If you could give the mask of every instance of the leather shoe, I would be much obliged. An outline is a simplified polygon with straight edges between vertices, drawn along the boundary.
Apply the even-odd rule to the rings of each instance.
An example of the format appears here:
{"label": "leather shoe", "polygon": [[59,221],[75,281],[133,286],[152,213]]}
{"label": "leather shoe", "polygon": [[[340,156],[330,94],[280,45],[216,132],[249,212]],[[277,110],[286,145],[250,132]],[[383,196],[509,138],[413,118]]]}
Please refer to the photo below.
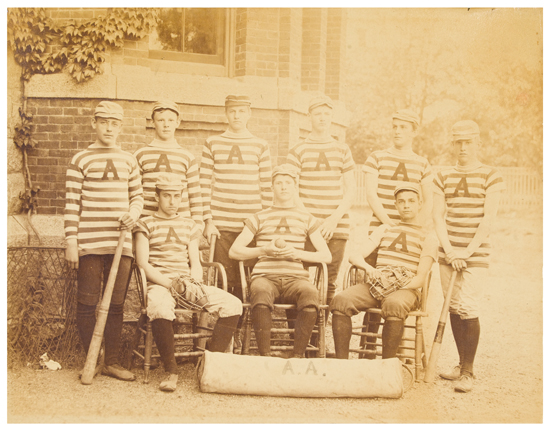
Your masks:
{"label": "leather shoe", "polygon": [[114,364],[112,365],[105,365],[103,369],[103,374],[116,378],[120,380],[129,381],[133,381],[136,379],[135,375],[118,364]]}
{"label": "leather shoe", "polygon": [[450,372],[444,373],[440,373],[439,376],[444,379],[449,380],[456,380],[460,379],[461,375],[461,367],[457,364]]}
{"label": "leather shoe", "polygon": [[460,378],[456,383],[454,387],[455,392],[460,392],[465,393],[470,392],[473,388],[473,383],[474,377],[468,374],[463,374]]}

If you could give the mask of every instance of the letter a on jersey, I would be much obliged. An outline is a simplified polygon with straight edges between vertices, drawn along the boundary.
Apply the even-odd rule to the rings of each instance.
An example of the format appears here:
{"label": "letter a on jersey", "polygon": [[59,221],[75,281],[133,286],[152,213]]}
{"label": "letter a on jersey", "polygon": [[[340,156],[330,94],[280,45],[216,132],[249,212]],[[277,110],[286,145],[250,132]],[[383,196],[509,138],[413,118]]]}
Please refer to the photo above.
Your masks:
{"label": "letter a on jersey", "polygon": [[171,226],[168,231],[165,242],[171,242],[175,243],[176,242],[181,243],[181,241],[179,237],[175,231]]}
{"label": "letter a on jersey", "polygon": [[463,192],[463,196],[466,197],[470,197],[470,195],[467,182],[466,177],[462,177],[457,186],[453,195],[455,197],[456,197],[460,196],[460,190],[464,191]]}
{"label": "letter a on jersey", "polygon": [[[316,171],[329,171],[331,170],[329,162],[327,157],[324,151],[320,151],[316,167],[315,168]],[[322,165],[324,165],[324,168],[322,168]]]}
{"label": "letter a on jersey", "polygon": [[107,159],[105,168],[102,180],[110,180],[109,175],[110,171],[113,175],[113,178],[110,179],[115,180],[119,180],[119,176],[116,168],[112,159]]}
{"label": "letter a on jersey", "polygon": [[232,164],[234,158],[237,158],[237,163],[242,164],[244,164],[244,162],[241,151],[238,145],[233,145],[230,151],[227,162],[228,164]]}
{"label": "letter a on jersey", "polygon": [[165,166],[165,172],[172,172],[172,171],[168,158],[167,154],[161,154],[154,169],[152,170],[155,172],[160,172],[161,170],[161,166]]}
{"label": "letter a on jersey", "polygon": [[401,251],[404,252],[408,252],[407,241],[406,232],[402,232],[392,243],[388,248],[388,249],[392,250],[397,251],[397,245],[400,244],[401,246]]}
{"label": "letter a on jersey", "polygon": [[403,177],[401,181],[409,182],[408,172],[404,163],[400,162],[393,175],[391,179],[394,180],[398,180],[399,175],[402,175]]}
{"label": "letter a on jersey", "polygon": [[291,233],[291,230],[286,218],[287,217],[281,217],[280,221],[274,233],[276,234]]}

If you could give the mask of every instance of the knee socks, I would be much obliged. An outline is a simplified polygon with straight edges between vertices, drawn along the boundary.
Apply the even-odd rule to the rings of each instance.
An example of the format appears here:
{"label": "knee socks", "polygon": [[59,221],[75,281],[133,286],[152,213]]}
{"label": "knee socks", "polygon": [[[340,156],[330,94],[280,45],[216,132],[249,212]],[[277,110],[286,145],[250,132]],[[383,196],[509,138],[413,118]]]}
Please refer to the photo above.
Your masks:
{"label": "knee socks", "polygon": [[121,335],[123,323],[123,310],[124,304],[116,305],[111,304],[109,310],[106,323],[104,335],[105,343],[105,365],[111,365],[119,363],[119,357],[121,341]]}
{"label": "knee socks", "polygon": [[271,331],[272,321],[271,310],[267,306],[259,305],[252,309],[251,316],[257,343],[259,351],[261,356],[270,356],[270,349]]}
{"label": "knee socks", "polygon": [[337,359],[349,359],[349,348],[352,332],[352,324],[351,317],[340,313],[333,313],[332,318],[332,329],[335,347],[335,355]]}
{"label": "knee socks", "polygon": [[382,332],[382,359],[391,358],[396,357],[400,342],[403,334],[404,328],[404,323],[402,319],[385,319],[384,326]]}
{"label": "knee socks", "polygon": [[294,336],[294,356],[304,357],[307,346],[317,319],[317,310],[313,307],[306,307],[298,312],[296,320]]}
{"label": "knee socks", "polygon": [[479,341],[480,333],[480,327],[479,318],[474,318],[472,319],[466,319],[462,320],[463,330],[463,340],[464,344],[463,351],[463,362],[461,366],[461,374],[468,374],[473,376],[473,365]]}
{"label": "knee socks", "polygon": [[174,337],[173,322],[166,319],[156,319],[151,322],[153,335],[154,340],[164,365],[165,371],[171,374],[177,374],[177,366],[175,356]]}
{"label": "knee socks", "polygon": [[208,350],[215,352],[225,352],[228,347],[235,332],[238,323],[241,315],[232,316],[223,318],[219,318],[213,330],[213,334],[209,344]]}

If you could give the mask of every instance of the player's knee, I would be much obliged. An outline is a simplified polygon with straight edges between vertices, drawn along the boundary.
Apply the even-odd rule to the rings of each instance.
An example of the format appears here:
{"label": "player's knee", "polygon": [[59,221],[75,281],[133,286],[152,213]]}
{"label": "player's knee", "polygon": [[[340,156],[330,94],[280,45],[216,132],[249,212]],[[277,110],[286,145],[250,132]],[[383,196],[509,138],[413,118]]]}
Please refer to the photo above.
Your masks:
{"label": "player's knee", "polygon": [[351,302],[341,294],[337,294],[332,300],[329,306],[329,311],[334,314],[338,314],[350,316],[353,314],[350,310]]}
{"label": "player's knee", "polygon": [[229,294],[227,298],[224,302],[223,311],[224,317],[228,317],[237,315],[241,315],[243,311],[242,303],[237,297]]}
{"label": "player's knee", "polygon": [[390,319],[392,318],[404,320],[407,316],[411,308],[402,303],[396,302],[390,302],[386,301],[382,306],[381,311],[381,316],[385,319]]}

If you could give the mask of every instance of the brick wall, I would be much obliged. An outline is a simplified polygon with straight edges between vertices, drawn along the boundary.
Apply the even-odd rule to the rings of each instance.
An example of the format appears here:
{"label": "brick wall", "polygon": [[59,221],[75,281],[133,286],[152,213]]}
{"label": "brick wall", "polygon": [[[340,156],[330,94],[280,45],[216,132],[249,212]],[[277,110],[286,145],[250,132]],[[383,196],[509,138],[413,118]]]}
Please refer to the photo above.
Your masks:
{"label": "brick wall", "polygon": [[327,9],[312,8],[303,10],[303,17],[302,30],[303,34],[302,49],[302,64],[301,89],[307,91],[319,91],[323,92],[325,90],[326,68],[327,21]]}
{"label": "brick wall", "polygon": [[326,73],[325,94],[336,100],[342,100],[344,93],[343,89],[345,84],[344,72],[345,66],[346,35],[347,21],[347,11],[344,9],[330,9],[328,12],[327,26],[326,69]]}

